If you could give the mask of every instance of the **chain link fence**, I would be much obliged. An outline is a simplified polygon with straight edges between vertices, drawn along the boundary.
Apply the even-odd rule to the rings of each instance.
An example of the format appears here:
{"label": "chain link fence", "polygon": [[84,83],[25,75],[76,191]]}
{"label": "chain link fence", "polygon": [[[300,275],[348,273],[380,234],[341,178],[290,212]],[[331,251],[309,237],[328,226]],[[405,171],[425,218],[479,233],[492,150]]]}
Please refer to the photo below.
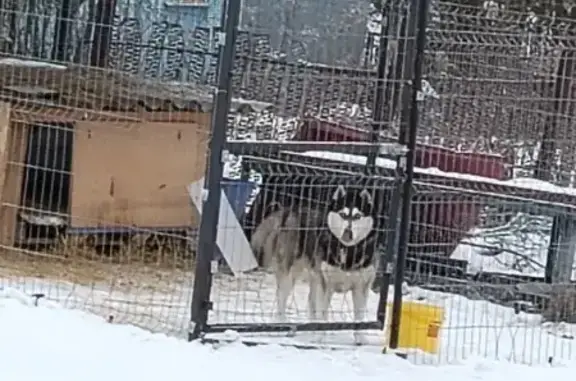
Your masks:
{"label": "chain link fence", "polygon": [[[247,340],[314,346],[349,347],[357,330],[364,334],[365,350],[381,350],[394,292],[403,297],[401,327],[410,327],[409,309],[415,302],[445,309],[437,354],[409,351],[414,361],[453,362],[475,354],[531,363],[572,359],[573,346],[574,182],[573,84],[575,23],[568,12],[492,2],[430,1],[424,54],[418,65],[417,14],[423,2],[400,1],[330,0],[311,2],[245,0],[238,12],[238,28],[231,28],[221,16],[222,2],[211,1],[199,6],[146,2],[24,2],[0,2],[0,88],[2,124],[0,138],[2,185],[1,284],[94,312],[114,322],[125,322],[180,336],[188,334],[192,298],[197,310],[192,326],[205,338],[208,331],[240,330]],[[369,194],[373,203],[370,245],[362,253],[378,259],[375,283],[362,315],[349,295],[335,293],[326,321],[316,321],[307,315],[307,286],[299,281],[287,304],[288,322],[277,320],[276,276],[264,270],[249,244],[255,229],[279,206],[300,216],[335,212],[331,200],[341,186],[354,195]],[[304,241],[326,227],[308,221],[293,229]],[[417,127],[416,148],[406,154],[412,127]],[[406,250],[405,267],[392,265]],[[214,143],[225,124],[226,142]],[[201,262],[195,252],[210,254],[210,261]],[[231,69],[219,72],[219,56]],[[202,210],[204,200],[219,212]],[[413,326],[412,333],[429,329]]]}

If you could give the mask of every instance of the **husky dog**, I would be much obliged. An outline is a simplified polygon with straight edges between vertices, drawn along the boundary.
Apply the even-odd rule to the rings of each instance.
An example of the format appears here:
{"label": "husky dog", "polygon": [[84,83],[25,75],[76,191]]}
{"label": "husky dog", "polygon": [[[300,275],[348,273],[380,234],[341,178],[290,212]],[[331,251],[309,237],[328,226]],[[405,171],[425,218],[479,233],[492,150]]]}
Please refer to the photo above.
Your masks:
{"label": "husky dog", "polygon": [[[377,263],[376,244],[376,219],[373,198],[366,189],[360,192],[347,192],[343,186],[339,186],[333,195],[328,209],[288,208],[280,206],[263,219],[252,235],[251,244],[263,267],[272,268],[275,274],[277,283],[277,314],[279,320],[285,321],[288,298],[291,294],[298,279],[307,273],[310,286],[308,304],[310,320],[327,320],[331,300],[334,293],[352,293],[352,297],[355,321],[364,321],[369,293],[376,274]],[[355,332],[355,339],[358,344],[364,343],[365,339],[360,332]]]}

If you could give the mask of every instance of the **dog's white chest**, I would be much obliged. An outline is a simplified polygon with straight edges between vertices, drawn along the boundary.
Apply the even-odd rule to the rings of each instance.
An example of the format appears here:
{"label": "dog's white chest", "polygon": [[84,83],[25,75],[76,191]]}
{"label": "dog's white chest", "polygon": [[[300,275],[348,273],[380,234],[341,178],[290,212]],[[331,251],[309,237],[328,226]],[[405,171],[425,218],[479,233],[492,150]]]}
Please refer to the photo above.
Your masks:
{"label": "dog's white chest", "polygon": [[364,288],[368,283],[371,284],[375,276],[375,267],[372,265],[362,269],[349,271],[345,271],[338,267],[332,266],[325,262],[322,262],[321,267],[321,271],[327,288],[339,293],[345,293],[358,288]]}

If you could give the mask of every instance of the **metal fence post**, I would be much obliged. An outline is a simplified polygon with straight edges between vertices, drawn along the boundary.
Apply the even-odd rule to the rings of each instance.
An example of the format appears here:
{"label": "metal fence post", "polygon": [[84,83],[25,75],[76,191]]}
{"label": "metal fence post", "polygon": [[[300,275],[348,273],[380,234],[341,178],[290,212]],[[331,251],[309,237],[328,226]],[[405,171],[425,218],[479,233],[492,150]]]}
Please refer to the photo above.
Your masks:
{"label": "metal fence post", "polygon": [[[379,266],[379,274],[381,274],[377,318],[383,329],[385,324],[389,289],[392,279],[393,264],[398,248],[399,217],[402,199],[402,191],[405,178],[405,156],[397,157],[394,186],[390,199],[389,206],[386,243]],[[411,62],[404,62],[406,47],[401,43],[407,36],[408,15],[407,11],[408,5],[406,0],[397,0],[392,4],[387,5],[388,15],[388,23],[393,24],[393,28],[388,28],[386,33],[394,33],[396,37],[396,54],[388,77],[390,81],[386,86],[386,97],[392,104],[388,110],[388,122],[394,119],[397,109],[397,99],[400,92],[396,84],[407,80],[404,67]],[[397,142],[402,145],[407,145],[405,132],[401,131]],[[396,34],[398,26],[400,34]]]}
{"label": "metal fence post", "polygon": [[[411,209],[413,178],[415,159],[415,153],[418,124],[419,122],[418,95],[421,90],[424,55],[426,40],[429,0],[413,0],[411,14],[412,19],[417,12],[417,30],[411,91],[411,97],[407,128],[408,152],[406,156],[406,175],[402,193],[402,205],[398,241],[398,251],[394,281],[394,292],[391,321],[390,339],[389,346],[393,349],[398,348],[401,319],[402,297],[402,286],[404,279],[405,265],[408,246],[411,217]],[[407,30],[411,28],[409,20]],[[407,52],[407,57],[411,55]]]}
{"label": "metal fence post", "polygon": [[200,337],[207,327],[208,313],[212,306],[210,298],[212,282],[212,263],[214,254],[217,248],[216,244],[218,219],[221,196],[221,181],[223,173],[222,155],[225,144],[228,115],[231,99],[231,78],[235,51],[234,51],[240,11],[240,0],[228,0],[226,10],[226,21],[224,27],[225,34],[224,45],[220,51],[216,91],[212,116],[212,130],[209,151],[208,169],[204,187],[207,194],[202,207],[202,215],[199,232],[198,246],[191,311],[191,325],[188,337],[190,341]]}
{"label": "metal fence post", "polygon": [[[397,25],[394,19],[396,10],[388,1],[382,8],[380,14],[381,18],[380,27],[379,54],[377,70],[376,85],[376,91],[374,105],[372,113],[372,118],[373,122],[370,137],[370,142],[378,142],[380,132],[383,128],[382,123],[390,120],[391,116],[386,114],[384,108],[384,104],[386,93],[386,87],[391,85],[385,83],[386,79],[388,64],[389,35],[392,31],[391,27]],[[367,155],[366,169],[374,173],[376,160],[378,155],[377,149]],[[385,128],[389,128],[388,124]]]}

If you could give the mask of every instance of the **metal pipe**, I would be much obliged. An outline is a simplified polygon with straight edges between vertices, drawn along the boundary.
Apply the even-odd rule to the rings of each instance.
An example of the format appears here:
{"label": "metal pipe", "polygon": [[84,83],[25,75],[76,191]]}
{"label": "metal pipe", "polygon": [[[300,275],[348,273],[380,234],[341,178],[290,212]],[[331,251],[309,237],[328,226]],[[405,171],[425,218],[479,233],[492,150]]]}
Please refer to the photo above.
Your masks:
{"label": "metal pipe", "polygon": [[217,228],[221,195],[221,181],[223,174],[222,154],[226,143],[226,133],[231,97],[231,79],[235,50],[235,45],[240,9],[240,0],[228,0],[225,28],[225,43],[221,51],[218,69],[217,85],[212,116],[212,130],[209,148],[209,161],[207,175],[204,186],[207,191],[207,196],[202,208],[202,215],[199,232],[191,312],[191,324],[188,339],[193,340],[199,338],[204,333],[208,326],[208,313],[212,306],[210,298],[212,283],[212,261],[216,250]]}
{"label": "metal pipe", "polygon": [[[389,289],[392,278],[393,263],[398,247],[398,235],[400,206],[402,199],[402,186],[404,181],[405,171],[404,167],[406,151],[403,156],[396,157],[397,163],[394,173],[395,178],[394,185],[388,203],[388,223],[386,227],[387,232],[384,251],[381,255],[381,259],[379,264],[378,273],[381,277],[379,284],[379,298],[377,314],[377,319],[380,323],[383,330],[385,326]],[[396,55],[394,70],[391,70],[387,77],[394,80],[386,86],[385,95],[389,101],[388,109],[388,121],[392,120],[396,112],[396,100],[398,96],[398,87],[396,83],[400,83],[405,75],[404,70],[404,60],[406,48],[400,42],[399,38],[396,40]],[[397,0],[394,5],[393,14],[390,18],[394,20],[394,29],[399,22],[401,26],[399,37],[404,36],[405,36],[407,23],[406,5],[403,0]],[[406,144],[405,133],[400,133],[397,144],[402,148],[406,148]],[[379,171],[374,170],[372,174],[379,174]],[[401,78],[392,78],[399,74]]]}
{"label": "metal pipe", "polygon": [[402,299],[402,286],[404,279],[407,251],[411,218],[411,208],[412,190],[414,174],[416,139],[419,120],[418,98],[418,94],[421,89],[424,54],[426,41],[427,23],[429,4],[429,0],[413,0],[413,10],[419,6],[417,24],[418,29],[416,39],[413,82],[412,80],[411,107],[408,126],[408,152],[406,156],[406,164],[405,181],[403,185],[403,198],[399,230],[398,245],[398,251],[395,275],[394,280],[394,292],[391,321],[391,325],[389,346],[393,349],[398,348],[401,319]]}
{"label": "metal pipe", "polygon": [[[389,36],[391,20],[391,15],[389,2],[382,6],[381,14],[379,49],[379,55],[376,81],[376,90],[375,99],[372,112],[372,128],[369,141],[373,143],[378,141],[379,135],[381,128],[382,121],[386,119],[384,112],[384,106],[386,85],[385,82],[387,69]],[[377,149],[367,155],[366,170],[373,171],[375,167],[375,163],[378,156]]]}

